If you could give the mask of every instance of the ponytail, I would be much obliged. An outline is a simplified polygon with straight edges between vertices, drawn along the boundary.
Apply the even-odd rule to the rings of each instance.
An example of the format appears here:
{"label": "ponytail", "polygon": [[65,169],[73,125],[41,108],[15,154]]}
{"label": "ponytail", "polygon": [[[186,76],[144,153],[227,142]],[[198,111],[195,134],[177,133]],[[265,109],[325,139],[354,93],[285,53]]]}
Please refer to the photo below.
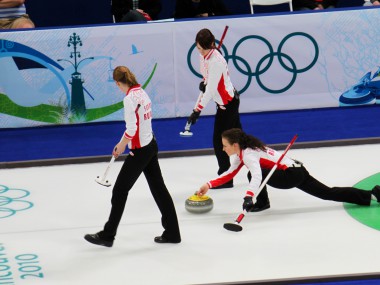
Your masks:
{"label": "ponytail", "polygon": [[123,66],[118,66],[114,69],[113,73],[113,77],[114,81],[129,85],[129,86],[133,86],[138,85],[138,84],[137,80],[135,76],[127,67]]}
{"label": "ponytail", "polygon": [[236,128],[235,128],[224,131],[222,134],[222,138],[226,139],[230,144],[238,143],[241,150],[242,149],[250,148],[253,149],[259,149],[264,151],[266,150],[266,146],[262,141],[255,137],[247,134],[240,129]]}

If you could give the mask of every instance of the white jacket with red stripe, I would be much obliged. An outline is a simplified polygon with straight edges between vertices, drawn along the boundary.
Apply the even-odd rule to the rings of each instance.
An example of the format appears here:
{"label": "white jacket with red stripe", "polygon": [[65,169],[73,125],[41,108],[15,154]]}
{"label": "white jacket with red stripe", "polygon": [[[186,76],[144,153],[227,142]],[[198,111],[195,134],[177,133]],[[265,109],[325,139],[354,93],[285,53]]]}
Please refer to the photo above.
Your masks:
{"label": "white jacket with red stripe", "polygon": [[[259,149],[254,149],[248,148],[240,151],[239,155],[235,154],[230,156],[230,160],[231,166],[227,171],[223,173],[217,178],[208,182],[209,187],[213,188],[218,186],[224,184],[229,181],[239,172],[241,168],[245,165],[251,173],[252,177],[251,181],[249,184],[246,194],[246,196],[252,196],[254,202],[256,202],[256,198],[259,194],[259,190],[262,179],[262,175],[261,168],[267,169],[271,169],[275,165],[279,159],[281,155],[279,152],[268,147],[266,147],[266,151]],[[284,170],[291,166],[295,163],[292,159],[285,156],[277,167],[277,169]]]}
{"label": "white jacket with red stripe", "polygon": [[200,63],[200,70],[203,76],[204,82],[207,85],[204,93],[201,92],[194,108],[198,111],[202,111],[202,110],[208,103],[212,99],[219,105],[226,105],[233,99],[234,95],[234,88],[231,82],[228,69],[227,63],[223,56],[215,49],[211,49],[209,53],[205,57],[201,56]]}
{"label": "white jacket with red stripe", "polygon": [[124,107],[124,117],[126,124],[126,130],[124,133],[125,138],[130,139],[130,141],[128,145],[129,149],[134,149],[143,147],[149,144],[153,138],[152,127],[152,116],[151,101],[149,97],[146,92],[142,89],[140,85],[136,85],[131,87],[128,91],[123,101]]}

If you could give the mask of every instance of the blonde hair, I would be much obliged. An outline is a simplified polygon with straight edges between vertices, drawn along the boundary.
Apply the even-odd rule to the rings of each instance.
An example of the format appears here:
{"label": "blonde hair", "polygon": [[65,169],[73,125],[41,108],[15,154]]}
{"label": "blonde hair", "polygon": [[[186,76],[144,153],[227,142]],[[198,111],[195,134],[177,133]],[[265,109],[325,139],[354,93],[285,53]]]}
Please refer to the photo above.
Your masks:
{"label": "blonde hair", "polygon": [[130,86],[133,86],[138,84],[137,80],[134,74],[125,66],[118,66],[114,69],[113,74],[113,80],[117,82],[122,82],[120,83],[126,84]]}

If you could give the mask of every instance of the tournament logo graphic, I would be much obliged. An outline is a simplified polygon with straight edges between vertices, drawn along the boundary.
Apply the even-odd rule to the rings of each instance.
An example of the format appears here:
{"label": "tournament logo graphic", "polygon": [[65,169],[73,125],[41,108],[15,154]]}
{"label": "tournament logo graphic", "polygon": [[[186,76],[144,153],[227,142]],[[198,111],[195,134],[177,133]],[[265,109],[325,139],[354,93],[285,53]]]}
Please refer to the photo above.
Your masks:
{"label": "tournament logo graphic", "polygon": [[380,82],[379,78],[380,74],[380,67],[372,76],[370,71],[365,74],[360,80],[346,91],[342,93],[339,98],[339,102],[340,106],[346,106],[365,105],[380,104]]}
{"label": "tournament logo graphic", "polygon": [[[102,104],[98,107],[88,108],[85,100],[93,101],[103,98],[100,93],[91,94],[89,87],[85,85],[85,78],[90,76],[87,70],[87,74],[81,70],[86,66],[94,64],[98,61],[109,60],[109,70],[103,72],[106,74],[113,70],[111,63],[114,58],[109,56],[99,55],[83,56],[86,52],[79,49],[84,45],[81,37],[76,33],[72,33],[65,44],[68,50],[66,55],[56,60],[33,48],[20,43],[0,38],[0,57],[2,61],[1,71],[7,74],[6,78],[0,78],[0,114],[3,114],[23,119],[50,124],[86,123],[102,119],[122,109],[123,105],[122,100],[109,105]],[[45,74],[45,82],[39,87],[31,88],[30,82],[24,79],[32,76],[23,76],[24,71],[39,70],[41,74]],[[142,86],[144,89],[150,82],[157,68],[157,63],[154,64]],[[142,52],[132,43],[132,57]],[[17,84],[9,84],[10,79],[18,79]],[[51,96],[59,93],[52,102]],[[111,73],[108,81],[113,82]]]}
{"label": "tournament logo graphic", "polygon": [[10,217],[14,215],[18,212],[27,210],[33,207],[33,203],[25,199],[30,195],[30,192],[24,189],[9,188],[9,187],[4,185],[0,185],[0,219],[6,218]]}
{"label": "tournament logo graphic", "polygon": [[[307,33],[301,32],[295,32],[285,36],[280,42],[280,43],[276,51],[268,40],[261,36],[255,35],[249,35],[242,38],[237,42],[230,55],[226,47],[222,45],[221,50],[227,62],[231,59],[234,66],[239,72],[247,77],[246,83],[242,89],[238,90],[240,94],[244,93],[250,85],[253,77],[255,77],[259,87],[269,93],[275,94],[282,93],[291,88],[296,81],[297,75],[305,72],[311,69],[317,61],[319,56],[319,48],[315,39]],[[299,66],[299,60],[302,58],[293,58],[289,55],[283,52],[285,44],[294,39],[296,37],[300,37],[311,42],[313,49],[307,52],[308,54],[312,54],[312,60],[304,66]],[[283,69],[291,74],[290,82],[281,88],[276,89],[265,84],[261,78],[263,74],[269,71],[275,59],[277,60]],[[258,59],[253,51],[250,55],[250,59],[255,58],[257,61],[256,66],[251,66],[249,58],[248,60],[239,54],[239,49],[242,49],[243,44],[249,41],[255,41],[267,49],[267,54]],[[192,65],[191,61],[191,57],[196,47],[195,42],[191,47],[188,53],[187,58],[188,65],[192,73],[202,79],[202,75],[197,72]],[[217,39],[215,43],[220,43]]]}

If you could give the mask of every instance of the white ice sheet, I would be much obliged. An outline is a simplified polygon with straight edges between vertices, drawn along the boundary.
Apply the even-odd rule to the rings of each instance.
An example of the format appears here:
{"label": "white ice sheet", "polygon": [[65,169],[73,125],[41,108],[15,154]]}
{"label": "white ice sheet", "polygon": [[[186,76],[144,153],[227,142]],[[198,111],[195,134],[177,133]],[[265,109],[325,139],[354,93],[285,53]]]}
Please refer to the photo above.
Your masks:
{"label": "white ice sheet", "polygon": [[[32,207],[6,218],[0,218],[0,284],[6,281],[24,285],[81,285],[90,284],[94,285],[157,284],[167,285],[198,284],[236,281],[379,272],[378,259],[380,255],[379,239],[380,233],[355,221],[345,212],[342,203],[319,200],[296,189],[284,190],[269,188],[271,208],[264,212],[247,215],[242,222],[243,231],[238,233],[226,231],[222,226],[226,222],[232,222],[240,212],[247,181],[245,168],[236,176],[234,189],[212,190],[208,192],[214,201],[214,209],[206,214],[192,214],[185,211],[184,202],[201,184],[214,177],[217,169],[215,157],[211,156],[161,159],[160,163],[164,177],[177,209],[183,240],[182,244],[155,244],[152,239],[161,233],[160,215],[147,186],[144,176],[139,179],[130,193],[122,221],[113,248],[105,248],[87,243],[83,238],[84,234],[100,231],[108,218],[112,188],[103,187],[94,182],[94,178],[104,172],[107,163],[12,169],[0,170],[0,184],[11,188],[5,193],[0,193],[2,197],[14,195],[19,188],[29,191],[29,196],[20,199],[34,203]],[[380,144],[356,146],[292,150],[288,154],[302,161],[313,176],[331,186],[349,186],[379,171]],[[110,171],[110,179],[114,182],[122,162],[115,162]],[[15,201],[5,206],[4,198],[0,200],[0,214],[5,207],[16,208]],[[17,206],[22,207],[22,201]]]}

